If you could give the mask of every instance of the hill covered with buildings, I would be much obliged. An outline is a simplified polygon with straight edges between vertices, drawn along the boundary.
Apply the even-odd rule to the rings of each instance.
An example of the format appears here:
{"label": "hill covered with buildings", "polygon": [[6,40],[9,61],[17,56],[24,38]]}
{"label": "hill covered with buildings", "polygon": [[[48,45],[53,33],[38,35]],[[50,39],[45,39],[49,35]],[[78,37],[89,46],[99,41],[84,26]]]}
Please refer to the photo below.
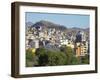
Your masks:
{"label": "hill covered with buildings", "polygon": [[62,47],[63,49],[65,45],[65,47],[70,47],[72,50],[72,54],[77,57],[88,55],[89,55],[89,28],[84,29],[82,28],[72,27],[74,28],[69,28],[63,25],[57,24],[56,24],[52,22],[42,20],[40,21],[39,21],[33,24],[32,22],[27,22],[26,25],[26,50],[30,49],[31,48],[35,50],[33,51],[35,51],[40,48],[43,48],[50,51],[55,51],[60,52],[58,51],[62,52]]}

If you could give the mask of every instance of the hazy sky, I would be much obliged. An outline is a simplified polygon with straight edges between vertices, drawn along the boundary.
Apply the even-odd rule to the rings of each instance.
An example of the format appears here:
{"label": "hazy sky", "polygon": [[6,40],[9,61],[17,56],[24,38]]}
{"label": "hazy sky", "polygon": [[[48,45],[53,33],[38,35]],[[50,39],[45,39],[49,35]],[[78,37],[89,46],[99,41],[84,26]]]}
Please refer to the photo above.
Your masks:
{"label": "hazy sky", "polygon": [[73,14],[57,14],[51,13],[53,14],[49,13],[38,13],[30,12],[26,12],[25,15],[26,19],[25,17],[26,21],[26,22],[30,22],[34,23],[40,21],[40,20],[44,20],[52,22],[56,24],[64,25],[65,26],[71,28],[72,27],[85,28],[89,27],[90,16],[89,15],[85,15]]}

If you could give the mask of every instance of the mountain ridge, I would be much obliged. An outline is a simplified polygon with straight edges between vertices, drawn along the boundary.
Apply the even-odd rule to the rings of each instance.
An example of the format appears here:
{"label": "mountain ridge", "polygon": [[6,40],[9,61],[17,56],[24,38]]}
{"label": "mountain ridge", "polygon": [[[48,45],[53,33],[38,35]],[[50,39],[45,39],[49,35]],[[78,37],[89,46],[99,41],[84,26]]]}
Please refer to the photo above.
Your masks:
{"label": "mountain ridge", "polygon": [[68,29],[64,26],[59,24],[55,24],[55,23],[49,21],[41,20],[42,21],[36,22],[36,23],[32,25],[32,27],[41,26],[44,28],[49,28],[62,29],[60,30]]}
{"label": "mountain ridge", "polygon": [[89,29],[89,27],[85,28],[83,28],[73,27],[69,28],[66,26],[58,24],[56,24],[52,22],[44,20],[41,20],[33,24],[32,22],[26,22],[26,27],[30,27],[43,26],[50,28],[50,27],[52,28],[55,27],[53,28],[59,27],[57,28],[62,27],[65,29],[69,29],[82,30]]}

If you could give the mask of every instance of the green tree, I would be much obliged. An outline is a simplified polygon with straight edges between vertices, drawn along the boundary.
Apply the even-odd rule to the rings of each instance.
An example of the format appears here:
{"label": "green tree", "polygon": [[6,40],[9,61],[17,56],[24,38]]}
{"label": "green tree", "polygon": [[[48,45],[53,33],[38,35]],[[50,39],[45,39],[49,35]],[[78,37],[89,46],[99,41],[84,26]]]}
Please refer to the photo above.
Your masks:
{"label": "green tree", "polygon": [[47,65],[48,60],[47,51],[45,48],[38,48],[36,51],[36,55],[38,59],[37,58],[38,66],[43,66]]}
{"label": "green tree", "polygon": [[80,58],[79,58],[75,56],[73,56],[71,63],[71,64],[76,65],[76,64],[80,64]]}
{"label": "green tree", "polygon": [[81,63],[84,64],[89,64],[89,55],[86,55],[81,58]]}
{"label": "green tree", "polygon": [[72,59],[74,55],[73,52],[72,48],[67,46],[62,46],[61,49],[61,51],[65,53],[66,54],[67,62],[66,64],[68,65],[73,63],[71,63],[72,61]]}
{"label": "green tree", "polygon": [[63,52],[57,51],[48,51],[48,64],[49,66],[56,65],[65,65],[67,60],[66,57],[66,56]]}
{"label": "green tree", "polygon": [[44,54],[46,51],[46,49],[41,47],[42,48],[39,48],[37,49],[35,54],[38,56],[41,54]]}
{"label": "green tree", "polygon": [[72,48],[68,46],[63,46],[59,49],[62,49],[60,50],[66,54],[66,56],[67,60],[65,61],[67,61],[66,64],[66,65],[79,64],[80,63],[80,59],[74,55],[74,52]]}
{"label": "green tree", "polygon": [[66,63],[66,59],[67,61],[66,56],[63,52],[59,51],[47,50],[43,48],[40,48],[40,50],[39,48],[37,52],[36,50],[36,53],[38,57],[38,62],[40,66],[50,66],[61,65],[65,65]]}
{"label": "green tree", "polygon": [[66,52],[67,60],[67,64],[72,64],[71,61],[72,63],[73,55],[74,57],[73,51],[71,47],[66,47]]}

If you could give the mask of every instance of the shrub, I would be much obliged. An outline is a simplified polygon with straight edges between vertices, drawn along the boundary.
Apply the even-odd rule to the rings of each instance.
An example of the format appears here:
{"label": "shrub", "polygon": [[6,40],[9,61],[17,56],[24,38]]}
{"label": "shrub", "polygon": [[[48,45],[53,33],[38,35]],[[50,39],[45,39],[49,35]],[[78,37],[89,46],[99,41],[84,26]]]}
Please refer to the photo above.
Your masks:
{"label": "shrub", "polygon": [[32,61],[35,54],[32,53],[32,49],[28,49],[27,51],[26,49],[26,59],[29,59],[27,60]]}
{"label": "shrub", "polygon": [[85,64],[89,64],[89,55],[86,55],[81,58],[81,63]]}
{"label": "shrub", "polygon": [[[30,48],[26,50],[26,66],[28,67],[32,67],[34,62],[33,61],[33,60],[35,56],[35,49],[31,48]],[[34,53],[33,51],[34,49]]]}

